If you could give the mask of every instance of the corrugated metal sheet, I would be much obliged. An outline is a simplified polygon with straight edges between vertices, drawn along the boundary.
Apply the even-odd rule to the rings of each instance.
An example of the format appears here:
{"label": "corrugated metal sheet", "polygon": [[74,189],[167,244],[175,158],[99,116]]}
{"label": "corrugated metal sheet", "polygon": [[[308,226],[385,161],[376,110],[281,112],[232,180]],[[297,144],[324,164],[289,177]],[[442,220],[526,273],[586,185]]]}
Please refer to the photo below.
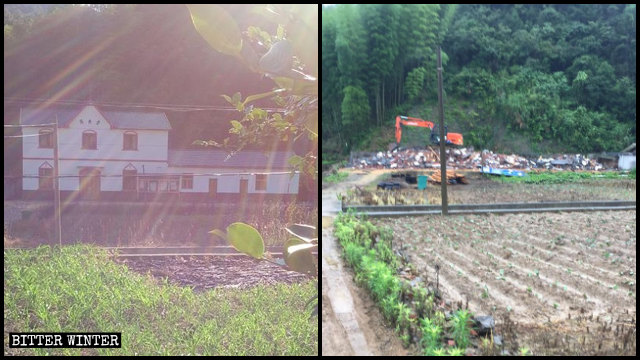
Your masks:
{"label": "corrugated metal sheet", "polygon": [[[170,130],[171,126],[165,114],[161,112],[136,112],[114,111],[107,111],[96,107],[100,112],[114,128],[123,129],[162,130]],[[65,127],[79,114],[84,107],[78,108],[47,108],[43,109],[31,108],[22,108],[21,123],[27,125],[32,125],[50,123],[54,123],[57,115],[60,127]]]}
{"label": "corrugated metal sheet", "polygon": [[287,160],[293,154],[285,152],[274,152],[266,154],[260,151],[244,151],[229,158],[227,153],[223,151],[178,150],[169,150],[168,155],[169,166],[184,167],[206,167],[256,169],[290,169]]}

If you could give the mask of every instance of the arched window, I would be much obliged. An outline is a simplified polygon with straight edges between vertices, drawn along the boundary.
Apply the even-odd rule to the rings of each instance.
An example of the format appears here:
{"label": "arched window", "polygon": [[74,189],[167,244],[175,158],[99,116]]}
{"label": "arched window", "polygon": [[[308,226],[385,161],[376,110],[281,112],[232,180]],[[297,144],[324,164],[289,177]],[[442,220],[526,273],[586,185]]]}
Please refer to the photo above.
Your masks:
{"label": "arched window", "polygon": [[48,162],[44,162],[39,168],[39,190],[49,190],[53,189],[53,168]]}
{"label": "arched window", "polygon": [[137,174],[137,170],[132,164],[128,164],[123,170],[123,191],[136,191]]}
{"label": "arched window", "polygon": [[137,150],[137,133],[132,131],[126,131],[123,136],[123,150]]}
{"label": "arched window", "polygon": [[53,148],[53,130],[51,129],[43,129],[39,131],[39,147],[42,148]]}
{"label": "arched window", "polygon": [[88,130],[83,132],[82,141],[82,149],[97,149],[97,136],[96,132],[91,130]]}

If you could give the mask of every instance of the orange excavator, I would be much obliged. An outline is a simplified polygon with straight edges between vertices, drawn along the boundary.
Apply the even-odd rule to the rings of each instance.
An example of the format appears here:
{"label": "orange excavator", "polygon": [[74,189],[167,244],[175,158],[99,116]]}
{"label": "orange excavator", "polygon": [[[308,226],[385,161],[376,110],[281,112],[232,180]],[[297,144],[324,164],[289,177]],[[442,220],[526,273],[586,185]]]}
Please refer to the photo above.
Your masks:
{"label": "orange excavator", "polygon": [[[396,118],[396,149],[399,145],[401,140],[402,134],[402,125],[409,126],[427,127],[431,129],[431,141],[435,144],[439,144],[439,138],[437,128],[434,131],[434,123],[432,122],[416,118],[398,115]],[[445,140],[447,145],[454,145],[463,146],[463,138],[462,134],[456,133],[448,133],[446,125],[445,126]]]}

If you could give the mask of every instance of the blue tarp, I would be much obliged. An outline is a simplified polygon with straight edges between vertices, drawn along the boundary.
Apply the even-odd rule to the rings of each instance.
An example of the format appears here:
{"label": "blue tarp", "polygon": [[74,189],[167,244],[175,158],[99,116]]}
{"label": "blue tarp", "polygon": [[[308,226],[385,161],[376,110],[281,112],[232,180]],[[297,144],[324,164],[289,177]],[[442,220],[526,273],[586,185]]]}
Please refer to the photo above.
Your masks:
{"label": "blue tarp", "polygon": [[525,172],[521,171],[506,169],[497,169],[484,166],[486,167],[482,167],[482,172],[484,173],[496,175],[513,176],[525,177]]}

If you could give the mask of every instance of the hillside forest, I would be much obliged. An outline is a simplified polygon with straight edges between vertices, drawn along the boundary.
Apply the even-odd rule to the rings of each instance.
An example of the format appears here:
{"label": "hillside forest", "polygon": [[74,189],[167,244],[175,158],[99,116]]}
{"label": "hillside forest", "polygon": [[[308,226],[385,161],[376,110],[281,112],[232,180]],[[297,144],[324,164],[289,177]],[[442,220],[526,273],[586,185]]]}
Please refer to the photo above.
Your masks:
{"label": "hillside forest", "polygon": [[371,4],[322,6],[322,142],[324,159],[336,159],[353,150],[382,150],[392,141],[396,115],[408,115],[432,121],[438,120],[436,54],[437,46],[442,47],[445,119],[449,131],[463,133],[466,146],[527,154],[547,154],[555,152],[582,152],[620,151],[635,140],[636,122],[636,6],[611,4],[595,5],[436,5]]}

